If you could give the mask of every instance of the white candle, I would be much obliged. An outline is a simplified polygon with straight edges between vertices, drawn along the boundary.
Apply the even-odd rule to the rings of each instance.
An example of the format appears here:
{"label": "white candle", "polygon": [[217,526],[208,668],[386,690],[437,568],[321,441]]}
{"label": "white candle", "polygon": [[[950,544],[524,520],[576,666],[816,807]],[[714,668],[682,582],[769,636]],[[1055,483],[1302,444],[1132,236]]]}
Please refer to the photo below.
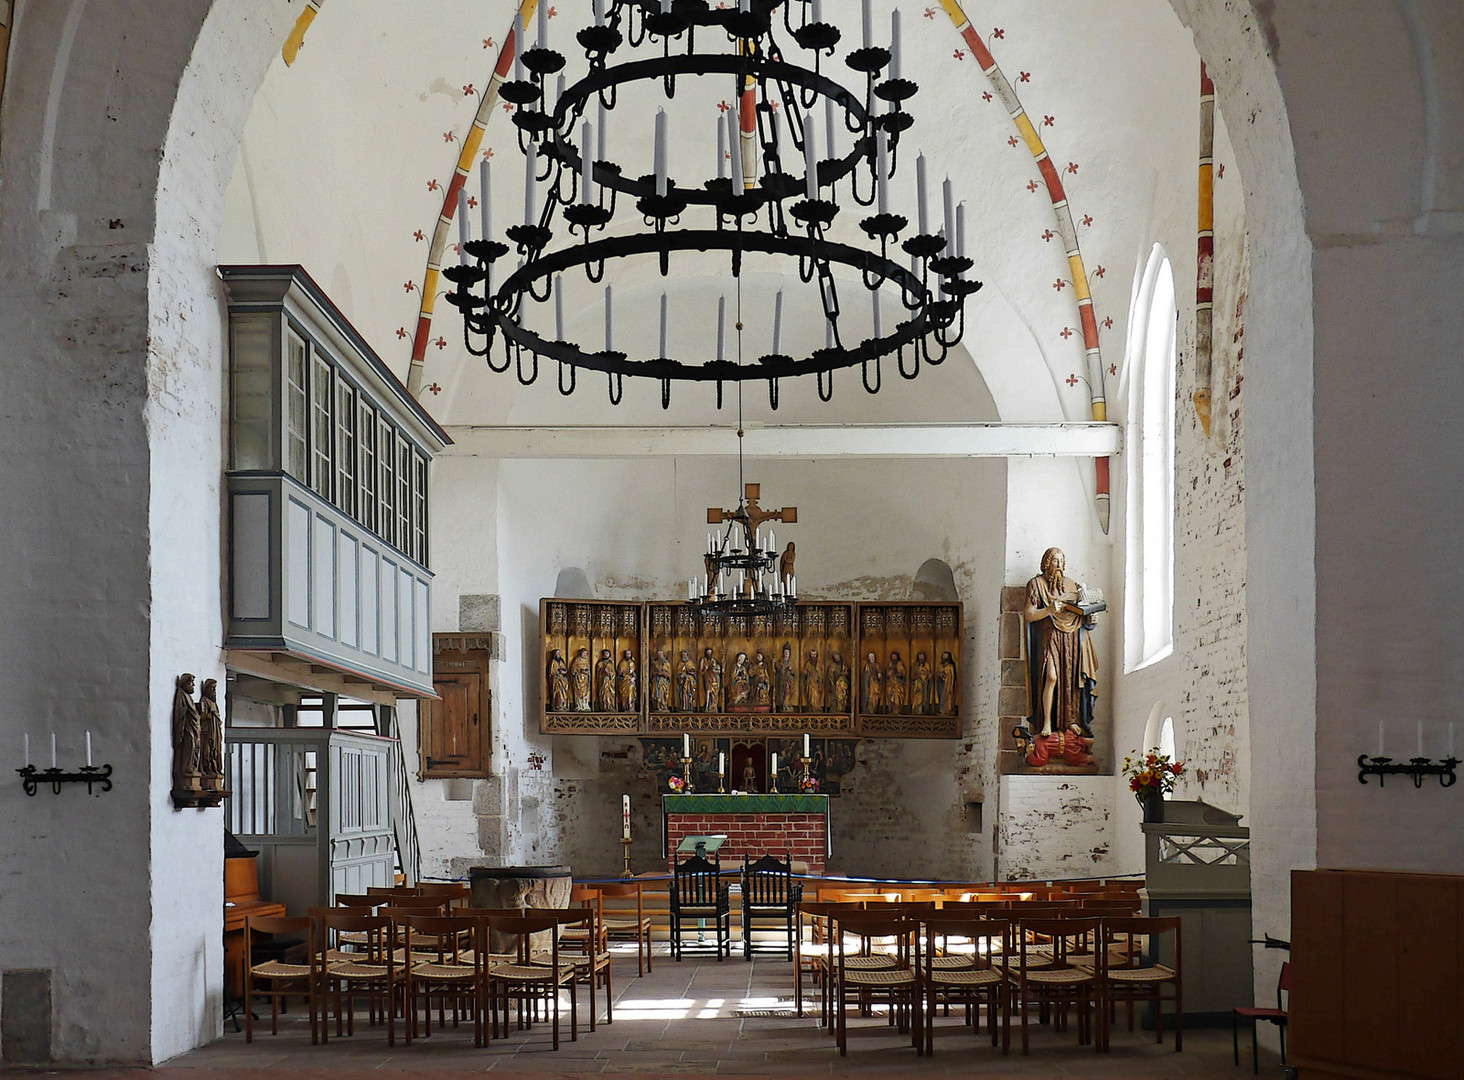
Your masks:
{"label": "white candle", "polygon": [[548,16],[549,0],[539,0],[537,11],[537,47],[547,49],[549,45]]}
{"label": "white candle", "polygon": [[719,776],[725,776],[725,752],[719,750],[718,755],[718,772]]}
{"label": "white candle", "polygon": [[1422,722],[1418,721],[1416,725],[1417,737],[1416,756],[1422,757],[1423,738],[1422,729]]}
{"label": "white candle", "polygon": [[719,122],[717,126],[717,179],[725,179],[728,175],[727,128],[724,124]]}
{"label": "white candle", "polygon": [[862,0],[862,43],[864,48],[872,47],[872,17],[871,0]]}
{"label": "white candle", "polygon": [[87,767],[92,767],[93,763],[91,731],[87,730],[85,734],[86,758],[86,763]]}
{"label": "white candle", "polygon": [[514,81],[519,82],[523,81],[523,70],[521,58],[525,48],[526,36],[522,12],[515,17],[514,30],[514,62],[513,75]]}
{"label": "white candle", "polygon": [[524,224],[529,225],[535,224],[536,214],[536,184],[537,162],[537,144],[530,139],[525,152],[525,182],[524,205]]}
{"label": "white candle", "polygon": [[[559,102],[564,95],[566,84],[565,76],[562,74],[557,77],[555,90],[554,107],[556,109]],[[550,114],[554,111],[546,107],[546,114]]]}
{"label": "white candle", "polygon": [[776,546],[775,531],[770,529],[768,541],[768,550],[776,551]]}
{"label": "white candle", "polygon": [[53,769],[57,767],[57,748],[55,731],[51,732],[51,766]]}
{"label": "white candle", "polygon": [[779,289],[775,299],[775,309],[773,343],[773,355],[782,355],[782,328],[783,306],[783,291]]}
{"label": "white candle", "polygon": [[947,241],[947,247],[944,254],[949,255],[954,253],[953,246],[956,240],[955,223],[955,215],[952,182],[948,176],[942,183],[944,235]]}
{"label": "white candle", "polygon": [[803,758],[810,758],[810,735],[806,732],[803,736]]}
{"label": "white candle", "polygon": [[664,358],[669,357],[668,340],[668,295],[663,291],[660,302],[660,325],[659,342],[660,348],[659,357]]}
{"label": "white candle", "polygon": [[794,575],[790,575],[790,593],[796,596],[797,592],[796,578],[796,574]]}
{"label": "white candle", "polygon": [[770,114],[770,120],[772,143],[775,152],[781,153],[781,126],[780,113],[775,111]]}
{"label": "white candle", "polygon": [[1450,722],[1448,726],[1448,740],[1447,751],[1450,758],[1454,757],[1455,750],[1454,737],[1454,723]]}
{"label": "white candle", "polygon": [[689,758],[690,754],[690,741],[689,734],[683,733],[683,758]]}
{"label": "white candle", "polygon": [[735,99],[725,115],[728,133],[731,163],[731,176],[734,181],[734,190],[741,191],[746,185],[741,147],[740,121],[738,104]]}
{"label": "white candle", "polygon": [[808,200],[817,200],[819,192],[819,187],[817,171],[818,157],[816,133],[816,127],[809,119],[805,119],[804,128],[804,140],[806,180],[806,192]]}
{"label": "white candle", "polygon": [[29,768],[30,764],[29,739],[28,733],[23,733],[23,744],[24,766]]}
{"label": "white candle", "polygon": [[467,217],[468,211],[466,190],[460,188],[458,192],[458,199],[457,208],[460,264],[466,264],[468,259],[466,244],[469,238]]}
{"label": "white candle", "polygon": [[775,783],[778,770],[778,754],[774,751],[771,756],[771,769],[773,782]]}
{"label": "white candle", "polygon": [[928,202],[926,168],[926,162],[923,153],[917,156],[916,165],[918,223],[918,232],[922,235],[928,235]]}
{"label": "white candle", "polygon": [[670,13],[671,7],[671,0],[660,0],[660,10],[662,14],[666,14]]}
{"label": "white candle", "polygon": [[623,822],[623,839],[629,840],[631,837],[631,806],[629,794],[624,794],[622,798]]}
{"label": "white candle", "polygon": [[835,116],[835,102],[833,97],[829,96],[824,98],[825,114],[825,142],[824,151],[827,158],[833,161],[837,156],[837,152]]}
{"label": "white candle", "polygon": [[596,26],[603,26],[604,17],[603,0],[593,0],[593,6],[594,22]]}
{"label": "white candle", "polygon": [[490,241],[492,234],[490,163],[485,158],[480,165],[480,217],[481,239]]}
{"label": "white candle", "polygon": [[822,0],[812,0],[812,21],[815,23],[821,23],[823,20],[822,5]]}
{"label": "white candle", "polygon": [[554,283],[555,317],[556,339],[560,341],[565,341],[564,320],[564,306],[562,284],[562,276],[556,275]]}
{"label": "white candle", "polygon": [[899,9],[894,9],[891,14],[891,54],[890,79],[900,79],[902,75],[901,36],[901,14]]}
{"label": "white candle", "polygon": [[1378,752],[1377,756],[1381,757],[1385,756],[1384,743],[1384,723],[1381,719],[1378,723]]}
{"label": "white candle", "polygon": [[667,194],[667,118],[663,109],[658,109],[655,119],[654,163],[656,194],[663,197]]}
{"label": "white candle", "polygon": [[966,255],[965,240],[965,207],[963,201],[956,206],[956,231],[955,235],[956,255],[963,257]]}
{"label": "white candle", "polygon": [[725,332],[726,296],[719,296],[718,301],[716,355],[717,361],[723,361],[725,357]]}
{"label": "white candle", "polygon": [[880,290],[875,290],[871,293],[872,301],[874,339],[878,340],[884,336],[881,296]]}
{"label": "white candle", "polygon": [[876,134],[876,172],[878,199],[877,207],[879,215],[885,215],[889,213],[888,181],[889,172],[887,134],[882,127]]}
{"label": "white candle", "polygon": [[610,284],[605,286],[605,312],[604,316],[605,328],[605,350],[609,352],[613,351],[613,288]]}
{"label": "white candle", "polygon": [[695,578],[688,580],[688,601],[692,601],[696,599],[695,584]]}
{"label": "white candle", "polygon": [[597,142],[596,160],[607,160],[606,146],[607,118],[607,110],[604,102],[600,101],[598,105],[596,134]]}
{"label": "white candle", "polygon": [[581,134],[581,200],[583,204],[588,205],[594,202],[593,193],[593,163],[591,151],[592,147],[592,125],[587,121],[582,125]]}
{"label": "white candle", "polygon": [[825,321],[825,328],[826,348],[831,349],[835,347],[835,327],[832,319],[826,316]]}

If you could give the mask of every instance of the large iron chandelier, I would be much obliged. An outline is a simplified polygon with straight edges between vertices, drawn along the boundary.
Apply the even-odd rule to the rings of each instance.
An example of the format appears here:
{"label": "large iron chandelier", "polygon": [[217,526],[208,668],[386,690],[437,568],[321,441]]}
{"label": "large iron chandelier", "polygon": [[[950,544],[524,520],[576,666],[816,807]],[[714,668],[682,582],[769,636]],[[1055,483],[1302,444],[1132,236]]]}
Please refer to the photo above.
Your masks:
{"label": "large iron chandelier", "polygon": [[[588,68],[574,83],[565,85],[566,57],[549,46],[547,0],[540,0],[536,47],[524,49],[525,27],[515,27],[514,77],[499,92],[511,104],[526,175],[524,221],[504,230],[505,242],[493,236],[487,162],[482,167],[481,236],[469,239],[465,196],[459,203],[461,265],[443,271],[457,287],[446,298],[464,314],[466,347],[498,373],[513,367],[525,385],[538,376],[540,358],[557,362],[560,392],[572,393],[579,368],[607,373],[611,404],[620,403],[625,375],[658,379],[665,409],[672,381],[715,382],[720,408],[723,383],[767,379],[771,406],[777,408],[779,379],[813,373],[821,400],[830,400],[835,370],[859,366],[866,391],[879,391],[881,358],[895,356],[901,376],[914,379],[921,363],[939,364],[964,333],[964,299],[982,286],[965,276],[973,264],[964,251],[964,207],[953,207],[949,181],[945,183],[943,228],[930,225],[923,158],[917,161],[918,227],[890,209],[890,180],[899,172],[901,136],[914,122],[905,105],[918,89],[900,70],[899,11],[893,13],[889,48],[874,42],[870,0],[863,0],[863,43],[843,59],[857,81],[848,89],[824,70],[842,34],[822,19],[822,0],[744,0],[716,9],[706,0],[593,0],[594,23],[576,34]],[[724,251],[738,279],[748,252],[788,258],[804,284],[818,283],[826,346],[800,358],[782,352],[780,292],[771,352],[746,365],[725,356],[722,307],[714,360],[671,355],[663,294],[659,357],[636,357],[614,348],[612,288],[605,287],[605,341],[602,350],[564,340],[562,275],[580,268],[592,284],[603,281],[608,263],[651,255],[667,277],[673,252]],[[606,115],[626,85],[659,81],[669,99],[687,77],[728,77],[736,90],[718,126],[718,176],[696,183],[681,183],[667,174],[668,119],[657,112],[654,172],[631,176],[605,152]],[[873,335],[856,341],[842,310],[833,267],[843,267],[873,295]],[[859,247],[829,238],[842,192],[857,205],[874,209],[858,223],[869,243]],[[525,325],[525,298],[544,305],[554,298],[555,332],[538,332]],[[886,329],[879,296],[886,285],[898,293],[904,317]],[[631,228],[615,221],[628,202],[635,213]],[[587,106],[598,98],[599,138]],[[790,42],[807,61],[789,60]],[[720,51],[699,49],[711,37]],[[634,57],[615,59],[627,44]]]}

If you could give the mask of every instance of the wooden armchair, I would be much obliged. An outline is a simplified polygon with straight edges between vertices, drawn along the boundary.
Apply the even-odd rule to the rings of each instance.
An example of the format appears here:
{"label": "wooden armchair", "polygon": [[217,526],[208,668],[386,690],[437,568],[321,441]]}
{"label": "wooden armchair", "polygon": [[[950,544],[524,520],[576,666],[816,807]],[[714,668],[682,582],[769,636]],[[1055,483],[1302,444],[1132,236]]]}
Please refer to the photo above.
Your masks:
{"label": "wooden armchair", "polygon": [[[781,861],[771,854],[765,854],[753,863],[745,855],[741,879],[741,927],[744,958],[750,962],[753,952],[760,949],[783,952],[788,961],[793,961],[797,926],[797,906],[802,898],[802,885],[792,880],[791,857]],[[775,930],[783,932],[784,942],[758,942],[753,935],[756,930]]]}
{"label": "wooden armchair", "polygon": [[[714,952],[718,960],[730,957],[730,892],[728,886],[721,880],[719,858],[714,854],[707,857],[695,855],[674,864],[670,895],[671,949],[673,959],[679,962],[685,949]],[[693,920],[691,929],[701,934],[707,921],[712,921],[715,934],[714,943],[686,943],[683,939],[687,930],[685,920]]]}

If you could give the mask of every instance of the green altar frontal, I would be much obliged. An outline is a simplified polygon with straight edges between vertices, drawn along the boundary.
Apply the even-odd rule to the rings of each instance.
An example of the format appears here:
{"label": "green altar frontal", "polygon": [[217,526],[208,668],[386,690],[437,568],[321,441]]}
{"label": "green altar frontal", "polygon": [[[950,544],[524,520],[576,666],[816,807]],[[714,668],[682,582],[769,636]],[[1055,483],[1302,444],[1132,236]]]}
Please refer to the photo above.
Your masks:
{"label": "green altar frontal", "polygon": [[663,796],[663,811],[668,814],[759,814],[798,813],[827,814],[829,796],[816,794],[673,794]]}
{"label": "green altar frontal", "polygon": [[672,858],[680,842],[688,836],[726,836],[718,854],[725,869],[740,864],[744,856],[752,860],[767,854],[793,859],[802,873],[823,874],[830,851],[829,795],[820,794],[663,794],[663,857]]}

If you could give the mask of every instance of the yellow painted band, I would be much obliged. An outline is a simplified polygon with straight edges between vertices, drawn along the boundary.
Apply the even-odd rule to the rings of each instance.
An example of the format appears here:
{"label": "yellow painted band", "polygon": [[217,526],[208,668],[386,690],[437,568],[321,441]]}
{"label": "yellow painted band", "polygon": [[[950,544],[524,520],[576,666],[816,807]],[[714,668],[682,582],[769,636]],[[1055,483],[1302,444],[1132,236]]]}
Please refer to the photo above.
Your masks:
{"label": "yellow painted band", "polygon": [[1020,134],[1025,141],[1034,158],[1046,152],[1039,134],[1024,111],[1014,116],[1014,121]]}
{"label": "yellow painted band", "polygon": [[287,66],[292,66],[297,57],[307,31],[315,19],[316,11],[314,7],[308,6],[300,15],[287,38],[282,50],[282,56]]}
{"label": "yellow painted band", "polygon": [[1096,401],[1092,403],[1092,417],[1095,422],[1104,422],[1107,420],[1106,409],[1106,402],[1102,401]]}
{"label": "yellow painted band", "polygon": [[1084,263],[1080,254],[1074,254],[1068,258],[1072,281],[1075,289],[1075,299],[1079,301],[1091,299],[1091,295],[1088,285]]}
{"label": "yellow painted band", "polygon": [[1214,211],[1213,197],[1214,193],[1213,174],[1213,166],[1204,163],[1200,166],[1199,177],[1199,225],[1200,231],[1213,231]]}
{"label": "yellow painted band", "polygon": [[484,128],[474,123],[464,137],[462,151],[460,155],[457,168],[466,173],[470,173],[480,148],[484,132]]}
{"label": "yellow painted band", "polygon": [[424,277],[421,311],[423,315],[432,316],[435,304],[435,298],[439,276],[439,271],[433,267],[428,267]]}
{"label": "yellow painted band", "polygon": [[968,23],[969,20],[960,6],[955,0],[941,0],[942,6],[954,23],[958,29],[964,24]]}

